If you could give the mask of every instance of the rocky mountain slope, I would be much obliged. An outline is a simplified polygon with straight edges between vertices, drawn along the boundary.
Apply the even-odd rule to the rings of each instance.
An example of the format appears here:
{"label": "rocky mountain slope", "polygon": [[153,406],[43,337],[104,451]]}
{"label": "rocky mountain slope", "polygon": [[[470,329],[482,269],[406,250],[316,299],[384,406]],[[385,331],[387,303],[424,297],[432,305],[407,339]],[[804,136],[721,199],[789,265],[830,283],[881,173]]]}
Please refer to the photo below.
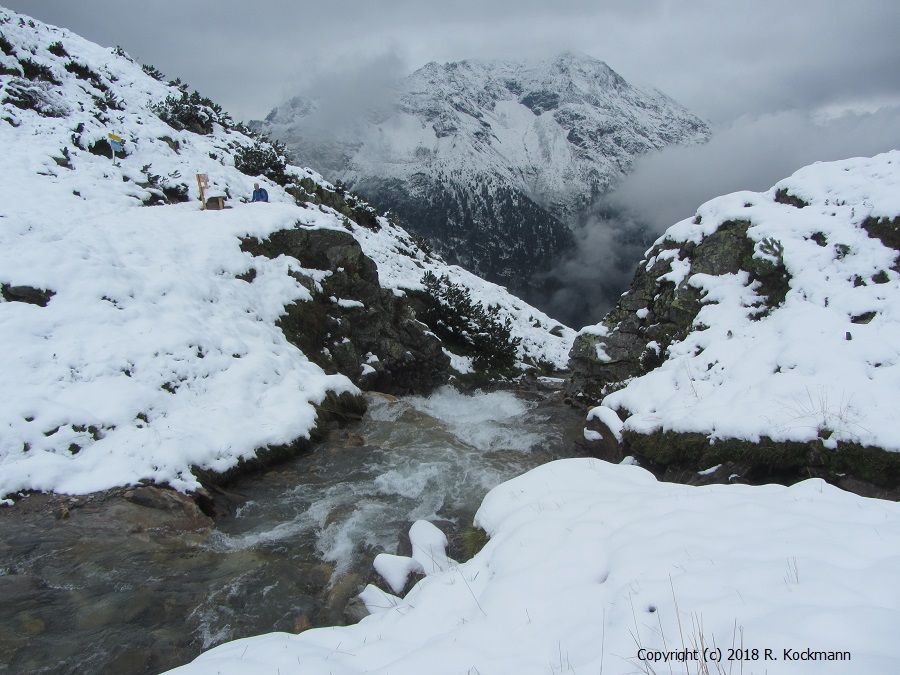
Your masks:
{"label": "rocky mountain slope", "polygon": [[413,231],[434,241],[441,251],[472,270],[517,288],[573,243],[568,227],[576,216],[628,172],[637,156],[672,143],[702,143],[709,135],[707,125],[661,93],[634,88],[601,61],[583,55],[564,54],[550,60],[533,62],[477,61],[427,65],[400,82],[388,105],[374,105],[366,114],[339,127],[329,122],[332,116],[326,102],[296,98],[277,108],[257,127],[285,143],[300,158],[333,180],[341,180],[385,209],[391,207]]}
{"label": "rocky mountain slope", "polygon": [[[183,490],[197,489],[204,475],[222,474],[267,454],[297,451],[330,414],[351,414],[360,387],[402,392],[423,390],[480,368],[515,373],[534,367],[563,367],[574,334],[496,286],[449,265],[416,245],[407,233],[313,171],[287,165],[279,147],[251,135],[211,101],[148,66],[141,67],[120,50],[102,48],[68,32],[0,8],[0,269],[0,498],[26,489],[78,493],[144,481],[166,483]],[[453,344],[440,340],[444,306],[423,281],[427,272],[468,299],[480,322],[462,327],[468,333]],[[490,334],[505,351],[502,363],[479,361],[477,335]],[[208,176],[206,196],[225,199],[225,210],[201,210],[196,173]],[[269,189],[269,203],[247,203],[255,181]],[[431,310],[434,326],[422,324],[413,307]]]}
{"label": "rocky mountain slope", "polygon": [[581,332],[572,350],[572,396],[617,410],[625,421],[624,434],[630,450],[654,462],[696,472],[736,461],[744,478],[784,475],[822,475],[839,483],[848,475],[891,489],[900,483],[900,437],[895,393],[900,375],[900,265],[900,150],[876,156],[807,166],[764,193],[739,192],[709,201],[691,218],[672,226],[645,254],[630,289],[604,321]]}

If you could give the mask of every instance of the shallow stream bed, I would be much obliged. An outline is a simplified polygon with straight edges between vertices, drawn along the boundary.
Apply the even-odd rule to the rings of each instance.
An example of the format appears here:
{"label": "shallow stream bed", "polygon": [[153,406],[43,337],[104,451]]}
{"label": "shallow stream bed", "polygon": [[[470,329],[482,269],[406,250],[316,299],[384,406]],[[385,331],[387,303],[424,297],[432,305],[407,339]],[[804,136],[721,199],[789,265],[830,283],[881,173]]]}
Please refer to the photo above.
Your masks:
{"label": "shallow stream bed", "polygon": [[191,660],[204,649],[224,641],[274,630],[296,632],[315,626],[340,624],[356,619],[357,606],[348,604],[367,582],[377,581],[370,567],[377,552],[396,552],[399,540],[417,518],[443,522],[442,527],[464,533],[485,493],[497,484],[549,460],[578,455],[583,415],[563,405],[554,391],[519,393],[503,391],[465,395],[445,387],[431,396],[396,400],[371,394],[369,412],[359,424],[334,432],[310,453],[229,486],[243,501],[233,516],[210,521],[190,502],[165,491],[125,489],[79,497],[32,495],[0,511],[0,673],[156,673]]}

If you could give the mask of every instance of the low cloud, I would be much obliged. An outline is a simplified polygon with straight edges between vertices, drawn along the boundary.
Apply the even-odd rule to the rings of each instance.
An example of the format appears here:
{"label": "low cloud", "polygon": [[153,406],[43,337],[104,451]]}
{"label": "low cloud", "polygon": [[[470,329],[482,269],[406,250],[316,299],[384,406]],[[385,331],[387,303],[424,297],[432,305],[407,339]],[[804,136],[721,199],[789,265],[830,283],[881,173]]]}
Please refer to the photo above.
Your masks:
{"label": "low cloud", "polygon": [[653,239],[646,226],[631,214],[599,202],[584,215],[583,219],[574,229],[576,245],[574,249],[556,262],[548,273],[539,275],[534,281],[539,290],[532,293],[526,300],[568,326],[576,328],[598,323],[613,306],[618,298],[629,286],[637,263]]}
{"label": "low cloud", "polygon": [[555,318],[575,328],[599,322],[629,286],[636,266],[650,244],[669,226],[694,214],[700,205],[714,197],[740,190],[763,191],[807,164],[859,156],[869,156],[900,147],[900,107],[889,106],[870,113],[849,112],[837,115],[832,111],[827,118],[794,111],[742,118],[716,131],[707,145],[671,148],[642,158],[622,184],[593,207],[574,231],[578,247],[538,280],[543,290],[527,299]]}
{"label": "low cloud", "polygon": [[608,197],[608,202],[630,213],[655,233],[660,233],[676,222],[692,215],[701,204],[715,197],[740,190],[763,191],[800,168],[817,161],[830,161],[856,156],[869,156],[900,147],[900,107],[892,106],[869,113],[848,112],[827,119],[797,111],[790,111],[743,118],[715,131],[711,140],[703,146],[673,147],[638,160],[634,172]]}
{"label": "low cloud", "polygon": [[319,63],[309,65],[308,70],[312,72],[308,83],[300,89],[300,96],[316,101],[316,112],[304,121],[304,126],[321,126],[330,135],[338,135],[346,128],[395,103],[397,83],[408,73],[408,65],[405,57],[399,49],[390,49],[366,58],[357,58],[340,65]]}

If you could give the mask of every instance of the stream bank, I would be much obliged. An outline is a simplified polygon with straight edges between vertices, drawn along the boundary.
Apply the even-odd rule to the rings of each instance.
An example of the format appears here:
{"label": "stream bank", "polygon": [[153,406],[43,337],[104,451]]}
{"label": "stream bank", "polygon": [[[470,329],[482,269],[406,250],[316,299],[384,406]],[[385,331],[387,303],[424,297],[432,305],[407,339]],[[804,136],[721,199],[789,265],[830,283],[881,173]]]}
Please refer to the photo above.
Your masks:
{"label": "stream bank", "polygon": [[558,381],[546,380],[523,391],[491,391],[466,395],[445,386],[429,397],[395,398],[369,394],[369,411],[360,423],[331,431],[310,453],[290,460],[261,475],[241,477],[227,487],[236,507],[232,516],[208,518],[190,498],[171,491],[143,485],[80,496],[33,494],[0,511],[0,652],[5,654],[0,673],[155,673],[188,662],[203,650],[225,641],[274,630],[291,632],[359,620],[361,608],[350,601],[374,576],[370,562],[378,552],[394,553],[412,521],[427,518],[462,535],[486,492],[495,485],[550,460],[581,455],[583,413],[562,404]]}

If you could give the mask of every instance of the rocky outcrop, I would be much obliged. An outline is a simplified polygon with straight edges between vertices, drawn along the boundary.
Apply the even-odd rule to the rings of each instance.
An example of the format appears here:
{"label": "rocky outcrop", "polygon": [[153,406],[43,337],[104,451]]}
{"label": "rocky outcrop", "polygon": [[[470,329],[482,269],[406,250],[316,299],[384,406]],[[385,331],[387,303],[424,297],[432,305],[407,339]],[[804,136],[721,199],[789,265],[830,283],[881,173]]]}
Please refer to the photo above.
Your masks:
{"label": "rocky outcrop", "polygon": [[[630,288],[603,320],[601,326],[590,329],[577,336],[570,354],[571,379],[567,391],[570,396],[585,403],[596,404],[607,394],[621,386],[631,378],[643,375],[661,364],[669,344],[684,338],[691,329],[701,306],[701,291],[687,283],[689,274],[679,274],[678,265],[690,266],[690,274],[704,273],[716,276],[735,272],[759,265],[750,265],[755,245],[747,236],[748,221],[728,221],[698,244],[661,239],[649,251],[646,259],[639,264]],[[766,276],[755,272],[754,277]]]}
{"label": "rocky outcrop", "polygon": [[584,406],[600,404],[614,411],[625,424],[618,447],[600,446],[606,431],[588,426],[585,433],[592,452],[615,461],[630,454],[661,478],[686,482],[792,482],[816,476],[859,494],[896,497],[900,484],[900,443],[891,396],[896,380],[896,309],[900,221],[895,200],[895,159],[889,155],[808,166],[764,193],[732,193],[703,204],[695,217],[673,225],[639,264],[630,288],[600,324],[583,329],[570,352],[571,377],[566,390],[569,401]]}
{"label": "rocky outcrop", "polygon": [[[296,258],[304,268],[329,272],[319,283],[306,276],[298,275],[298,279],[312,292],[313,300],[290,305],[279,323],[287,338],[327,372],[344,374],[361,388],[399,394],[426,392],[447,381],[450,360],[442,351],[440,343],[416,318],[405,298],[380,287],[376,263],[365,255],[356,239],[348,233],[332,229],[310,229],[299,227],[277,232],[264,241],[245,239],[242,244],[243,249],[253,254],[274,258],[282,254]],[[252,284],[253,272],[249,271],[243,278]]]}

